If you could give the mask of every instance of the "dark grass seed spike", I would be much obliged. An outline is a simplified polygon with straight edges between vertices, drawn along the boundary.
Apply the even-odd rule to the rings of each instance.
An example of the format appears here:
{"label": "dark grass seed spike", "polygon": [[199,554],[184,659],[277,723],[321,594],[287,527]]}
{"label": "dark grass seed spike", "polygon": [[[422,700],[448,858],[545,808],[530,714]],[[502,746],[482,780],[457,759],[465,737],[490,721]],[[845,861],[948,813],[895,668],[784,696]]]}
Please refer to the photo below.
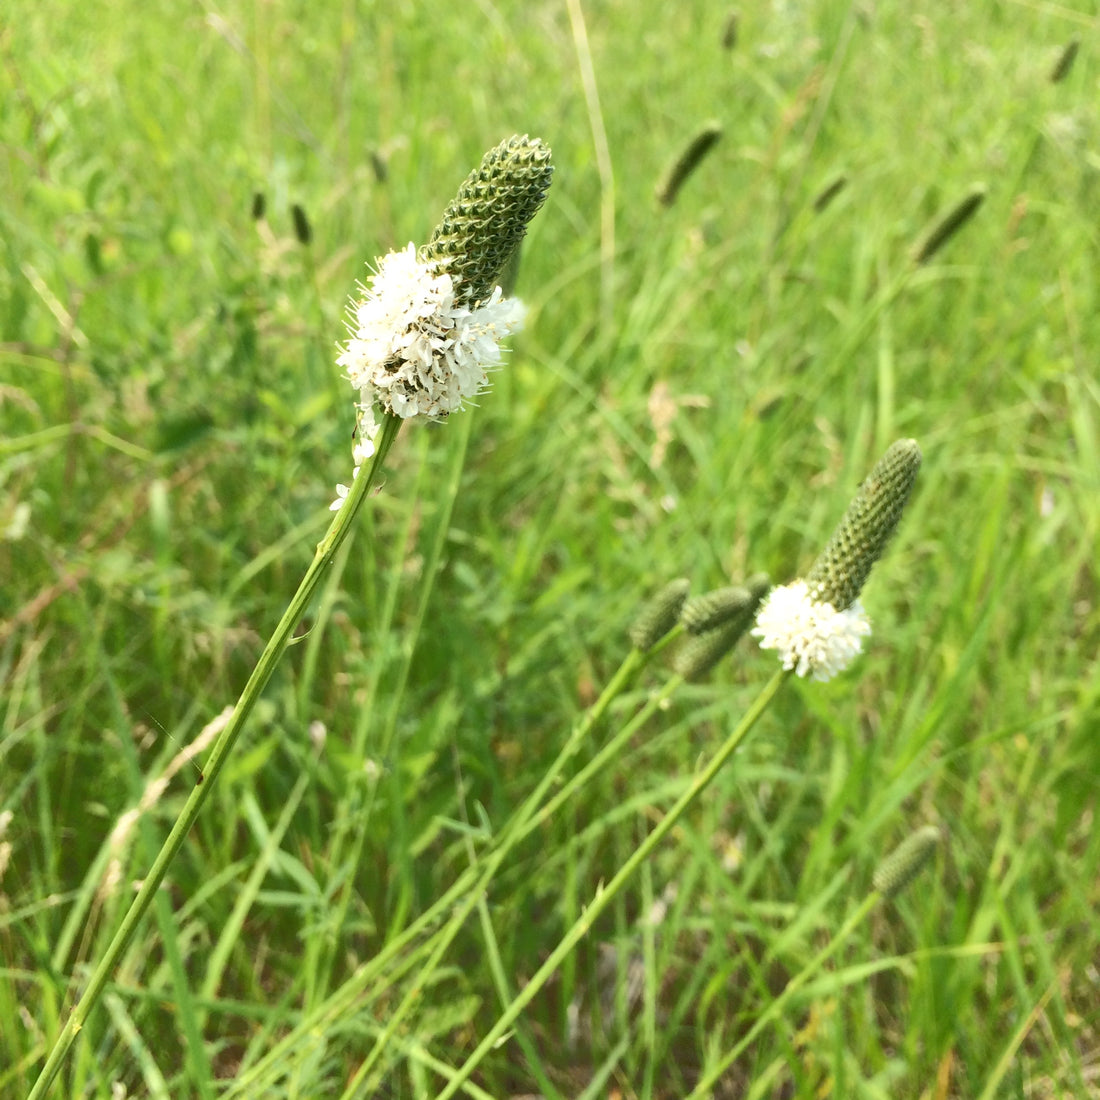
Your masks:
{"label": "dark grass seed spike", "polygon": [[312,229],[304,208],[300,204],[294,203],[291,210],[296,238],[301,245],[309,246],[312,240]]}
{"label": "dark grass seed spike", "polygon": [[378,184],[383,185],[388,182],[389,175],[388,164],[386,160],[380,152],[376,150],[371,150],[369,154],[369,159],[375,179]]}
{"label": "dark grass seed spike", "polygon": [[914,261],[918,265],[927,263],[940,250],[972,219],[986,198],[987,188],[985,184],[978,183],[971,186],[964,197],[930,225],[918,242],[913,251]]}
{"label": "dark grass seed spike", "polygon": [[1050,83],[1055,84],[1061,83],[1069,74],[1073,67],[1080,45],[1079,39],[1073,38],[1064,47],[1050,73],[1049,79]]}
{"label": "dark grass seed spike", "polygon": [[664,206],[671,206],[675,201],[682,186],[723,134],[723,127],[716,120],[708,123],[694,136],[675,162],[671,165],[655,188],[657,201]]}
{"label": "dark grass seed spike", "polygon": [[848,183],[847,175],[841,174],[835,177],[822,188],[815,197],[812,204],[815,212],[822,213],[846,187]]}
{"label": "dark grass seed spike", "polygon": [[730,11],[728,15],[724,26],[722,38],[722,46],[725,50],[730,51],[736,47],[739,38],[740,18],[740,14],[736,9]]}

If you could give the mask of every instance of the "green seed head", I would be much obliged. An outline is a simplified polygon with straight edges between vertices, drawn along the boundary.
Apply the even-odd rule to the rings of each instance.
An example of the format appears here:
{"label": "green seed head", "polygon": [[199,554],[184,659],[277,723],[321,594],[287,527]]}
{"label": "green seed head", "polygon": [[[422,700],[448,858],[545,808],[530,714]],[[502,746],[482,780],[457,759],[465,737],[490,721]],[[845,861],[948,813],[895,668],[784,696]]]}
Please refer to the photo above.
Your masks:
{"label": "green seed head", "polygon": [[753,610],[704,633],[689,636],[676,654],[674,664],[675,670],[686,680],[696,681],[701,679],[730,652],[753,621]]}
{"label": "green seed head", "polygon": [[720,588],[687,600],[680,614],[680,621],[689,633],[699,635],[742,616],[753,614],[763,595],[770,586],[770,581],[766,574],[757,574],[743,585]]}
{"label": "green seed head", "polygon": [[545,199],[553,171],[550,147],[525,135],[511,137],[486,154],[478,168],[468,176],[420,253],[421,260],[434,263],[454,279],[456,302],[471,306],[491,295],[501,271],[518,246],[528,226]]}
{"label": "green seed head", "polygon": [[312,240],[312,229],[304,207],[296,203],[292,207],[292,219],[296,236],[299,243],[304,246],[309,246]]}
{"label": "green seed head", "polygon": [[637,650],[645,652],[651,648],[675,626],[689,591],[690,583],[686,578],[677,578],[667,584],[644,603],[629,632],[631,642]]}
{"label": "green seed head", "polygon": [[846,175],[841,174],[832,178],[829,182],[825,184],[815,197],[812,204],[814,211],[820,213],[825,210],[847,185],[848,179]]}
{"label": "green seed head", "polygon": [[937,826],[925,826],[910,835],[889,855],[882,861],[874,872],[873,881],[874,889],[888,899],[896,897],[919,873],[929,861],[943,838],[941,832]]}
{"label": "green seed head", "polygon": [[816,601],[831,604],[838,612],[847,609],[858,597],[875,561],[879,559],[898,524],[919,470],[922,455],[915,440],[899,440],[889,448],[860,488],[835,532],[805,579],[811,595]]}

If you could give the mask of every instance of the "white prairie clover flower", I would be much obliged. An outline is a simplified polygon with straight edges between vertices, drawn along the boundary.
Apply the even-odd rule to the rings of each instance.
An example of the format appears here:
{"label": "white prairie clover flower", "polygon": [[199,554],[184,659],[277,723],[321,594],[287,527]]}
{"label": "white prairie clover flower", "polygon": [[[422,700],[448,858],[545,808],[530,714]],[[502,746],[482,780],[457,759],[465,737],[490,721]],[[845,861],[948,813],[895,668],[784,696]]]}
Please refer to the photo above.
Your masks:
{"label": "white prairie clover flower", "polygon": [[862,650],[862,638],[872,633],[870,623],[860,602],[856,600],[845,610],[837,611],[830,603],[814,601],[805,581],[799,580],[789,585],[774,588],[759,611],[752,635],[760,638],[760,648],[777,650],[785,669],[793,669],[800,678],[810,674],[814,680],[827,681],[845,668]]}
{"label": "white prairie clover flower", "polygon": [[785,669],[794,669],[799,676],[810,674],[817,680],[828,680],[845,668],[862,649],[862,638],[870,634],[870,624],[858,597],[874,563],[880,558],[899,522],[921,464],[921,450],[914,440],[898,440],[887,450],[860,488],[830,540],[805,579],[772,591],[759,612],[752,634],[761,639],[761,648],[778,650]]}
{"label": "white prairie clover flower", "polygon": [[[550,150],[541,140],[515,135],[489,151],[459,189],[427,243],[419,252],[412,244],[379,260],[374,273],[349,305],[349,338],[337,360],[359,395],[358,407],[360,449],[355,456],[356,471],[373,452],[379,428],[376,412],[400,420],[443,420],[486,388],[489,373],[502,363],[502,339],[522,326],[524,309],[520,301],[504,299],[498,282],[502,268],[515,254],[530,222],[543,203],[553,174]],[[339,485],[333,509],[339,509],[351,490]]]}
{"label": "white prairie clover flower", "polygon": [[376,407],[401,419],[442,420],[485,389],[489,373],[502,362],[501,339],[522,327],[523,306],[517,299],[503,299],[498,286],[485,301],[470,308],[458,304],[452,275],[439,272],[436,264],[420,260],[412,243],[405,250],[382,257],[360,300],[349,307],[351,337],[337,361],[360,396],[360,407],[365,415]]}

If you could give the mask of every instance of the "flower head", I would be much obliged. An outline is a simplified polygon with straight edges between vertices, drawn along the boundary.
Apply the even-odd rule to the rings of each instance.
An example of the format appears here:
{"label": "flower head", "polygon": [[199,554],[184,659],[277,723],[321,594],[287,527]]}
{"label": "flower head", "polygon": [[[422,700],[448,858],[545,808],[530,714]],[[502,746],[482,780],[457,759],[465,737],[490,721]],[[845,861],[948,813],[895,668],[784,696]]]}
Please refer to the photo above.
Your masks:
{"label": "flower head", "polygon": [[638,651],[647,652],[676,625],[677,619],[687,597],[691,582],[685,578],[676,578],[666,584],[643,604],[629,632],[630,641]]}
{"label": "flower head", "polygon": [[927,825],[911,834],[879,864],[874,873],[873,880],[874,888],[888,900],[896,897],[920,872],[932,857],[944,838],[943,834],[937,826]]}
{"label": "flower head", "polygon": [[[349,306],[349,337],[337,360],[359,396],[358,409],[360,450],[355,456],[355,471],[372,452],[379,428],[376,412],[400,419],[443,420],[486,388],[489,373],[502,363],[502,339],[522,326],[523,303],[504,298],[497,282],[503,266],[515,254],[529,223],[544,201],[553,171],[548,146],[526,136],[514,136],[491,150],[464,183],[425,247],[418,251],[413,243],[380,259],[366,286],[361,283]],[[340,508],[350,489],[338,485],[334,510]]]}
{"label": "flower head", "polygon": [[814,599],[806,582],[799,580],[791,584],[773,589],[759,611],[752,635],[760,638],[761,648],[777,650],[785,669],[794,669],[799,677],[811,675],[814,680],[827,681],[848,666],[852,659],[862,651],[862,638],[871,633],[870,623],[861,604],[856,600],[846,609],[839,611],[831,604]]}
{"label": "flower head", "polygon": [[489,372],[499,366],[502,360],[501,339],[522,326],[523,306],[517,299],[503,299],[499,287],[483,302],[471,308],[457,304],[452,276],[419,259],[412,243],[404,250],[383,257],[360,298],[349,307],[351,336],[338,360],[353,387],[360,392],[360,406],[365,412],[376,407],[401,419],[442,420],[486,388]]}

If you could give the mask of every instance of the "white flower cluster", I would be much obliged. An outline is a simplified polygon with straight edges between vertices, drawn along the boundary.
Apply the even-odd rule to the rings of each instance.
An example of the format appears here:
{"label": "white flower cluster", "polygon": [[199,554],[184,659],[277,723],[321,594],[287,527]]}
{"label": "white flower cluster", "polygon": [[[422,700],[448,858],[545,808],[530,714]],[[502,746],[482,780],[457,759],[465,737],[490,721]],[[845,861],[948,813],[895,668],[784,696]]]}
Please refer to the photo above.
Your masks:
{"label": "white flower cluster", "polygon": [[871,634],[870,622],[858,599],[846,610],[838,611],[830,604],[814,601],[805,581],[799,580],[789,585],[774,588],[760,608],[752,635],[760,638],[760,648],[777,650],[786,669],[794,669],[800,678],[810,674],[815,681],[827,681],[844,669],[862,650],[862,638]]}
{"label": "white flower cluster", "polygon": [[[378,428],[371,409],[361,413],[357,427],[358,437],[353,446],[353,480],[359,475],[361,467],[375,452],[374,440],[377,434]],[[342,484],[336,484],[337,497],[330,505],[331,512],[339,510],[350,491],[350,487]]]}
{"label": "white flower cluster", "polygon": [[522,326],[524,307],[517,299],[504,299],[498,286],[489,298],[472,309],[456,304],[452,276],[418,259],[412,243],[403,251],[390,253],[379,261],[377,270],[350,307],[349,340],[337,361],[360,396],[360,407],[373,423],[374,406],[403,419],[443,419],[486,388],[488,372],[499,366],[502,358],[501,339]]}

